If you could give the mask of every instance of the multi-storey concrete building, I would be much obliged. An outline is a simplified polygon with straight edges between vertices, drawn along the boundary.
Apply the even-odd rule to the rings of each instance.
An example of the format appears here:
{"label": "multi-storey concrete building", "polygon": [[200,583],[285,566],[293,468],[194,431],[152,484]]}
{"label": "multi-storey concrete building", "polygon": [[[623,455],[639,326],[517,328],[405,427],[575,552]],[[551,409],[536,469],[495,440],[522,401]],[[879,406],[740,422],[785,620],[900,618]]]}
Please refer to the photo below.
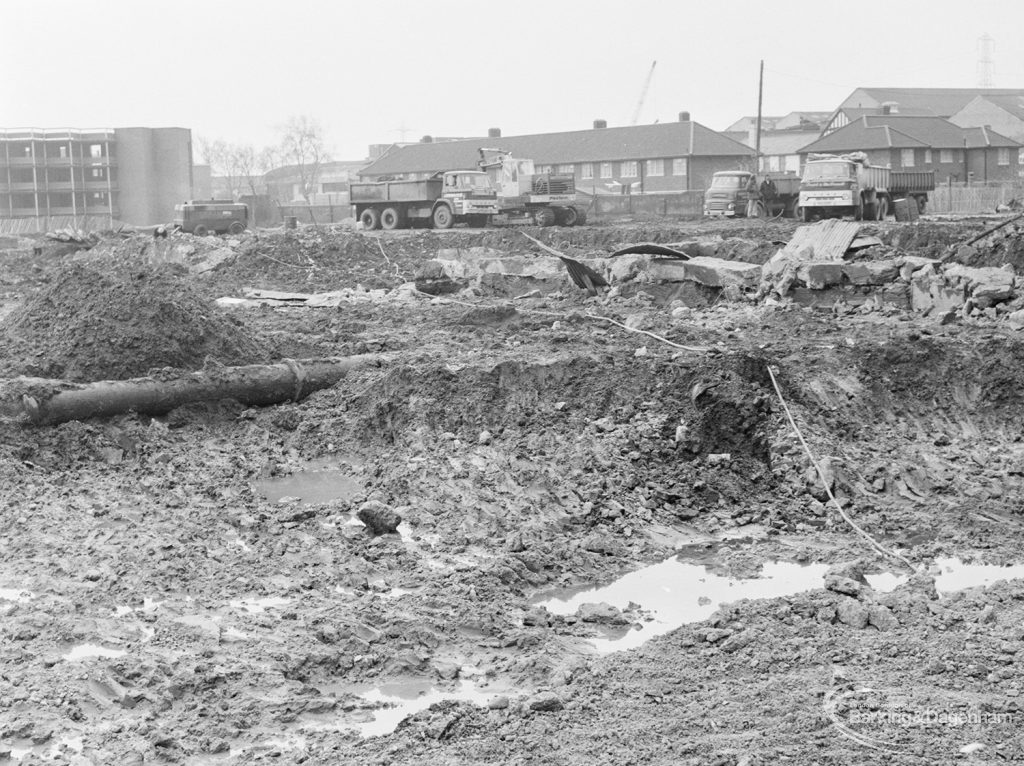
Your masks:
{"label": "multi-storey concrete building", "polygon": [[0,129],[0,219],[22,219],[28,228],[40,229],[68,225],[110,225],[114,222],[142,225],[169,222],[173,217],[175,204],[192,197],[192,154],[191,131],[184,128],[118,128],[90,130],[58,129]]}

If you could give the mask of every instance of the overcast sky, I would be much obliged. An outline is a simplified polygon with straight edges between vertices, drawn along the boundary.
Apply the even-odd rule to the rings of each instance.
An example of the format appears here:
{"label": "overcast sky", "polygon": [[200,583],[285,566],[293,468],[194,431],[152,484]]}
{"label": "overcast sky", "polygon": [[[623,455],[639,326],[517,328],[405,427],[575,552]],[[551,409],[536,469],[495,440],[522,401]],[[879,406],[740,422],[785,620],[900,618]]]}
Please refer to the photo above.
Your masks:
{"label": "overcast sky", "polygon": [[1024,0],[906,0],[838,3],[833,0],[705,0],[699,3],[645,0],[506,0],[500,3],[483,0],[287,0],[48,0],[44,2],[0,1],[6,34],[0,53],[4,84],[0,101],[0,127],[68,127],[183,126],[202,137],[263,146],[276,141],[277,128],[290,116],[306,114],[322,122],[335,159],[362,159],[369,144],[436,136],[486,135],[487,128],[500,127],[506,135],[588,128],[599,117],[611,126],[630,125],[653,61],[658,61],[637,122],[670,121],[686,109],[696,121],[719,131],[743,115],[756,113],[758,62],[765,61],[764,114],[831,110],[856,87],[977,87],[980,36],[992,36],[994,86],[1024,88]]}

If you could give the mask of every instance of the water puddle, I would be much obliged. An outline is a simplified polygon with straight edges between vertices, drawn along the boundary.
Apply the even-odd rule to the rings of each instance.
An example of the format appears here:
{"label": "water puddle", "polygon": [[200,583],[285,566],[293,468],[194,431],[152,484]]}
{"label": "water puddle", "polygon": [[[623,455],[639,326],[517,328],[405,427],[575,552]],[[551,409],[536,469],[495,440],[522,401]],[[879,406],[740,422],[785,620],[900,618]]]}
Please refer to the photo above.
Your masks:
{"label": "water puddle", "polygon": [[113,659],[121,657],[128,653],[124,650],[110,648],[97,644],[84,643],[70,646],[66,646],[62,658],[66,661],[80,661],[94,658]]}
{"label": "water puddle", "polygon": [[483,706],[495,695],[493,691],[482,691],[472,681],[461,681],[455,689],[446,691],[433,686],[409,683],[405,684],[386,684],[371,690],[361,695],[367,702],[385,704],[389,706],[373,710],[373,720],[356,725],[362,737],[379,736],[389,734],[407,717],[428,708],[438,702],[455,700],[466,701]]}
{"label": "water puddle", "polygon": [[567,589],[532,601],[553,613],[565,615],[574,614],[582,604],[604,602],[625,610],[630,602],[637,603],[654,618],[650,621],[606,637],[588,639],[602,653],[634,648],[655,636],[669,632],[683,624],[704,621],[723,605],[743,599],[764,599],[791,595],[822,587],[828,564],[799,564],[787,562],[770,562],[765,564],[759,577],[751,579],[739,579],[713,573],[705,567],[673,558],[624,575],[609,585],[597,588]]}
{"label": "water puddle", "polygon": [[[1008,565],[970,564],[956,558],[936,558],[929,572],[935,576],[936,589],[940,595],[948,595],[965,589],[982,586],[987,586],[997,582],[1013,579],[1024,579],[1024,564]],[[901,576],[900,581],[905,582],[907,578]]]}
{"label": "water puddle", "polygon": [[276,503],[285,498],[296,498],[300,505],[318,504],[350,499],[361,490],[361,482],[354,476],[350,468],[311,467],[285,476],[261,480],[254,482],[254,489],[272,503]]}
{"label": "water puddle", "polygon": [[25,603],[34,598],[34,594],[27,590],[15,588],[0,588],[0,599],[17,603]]}

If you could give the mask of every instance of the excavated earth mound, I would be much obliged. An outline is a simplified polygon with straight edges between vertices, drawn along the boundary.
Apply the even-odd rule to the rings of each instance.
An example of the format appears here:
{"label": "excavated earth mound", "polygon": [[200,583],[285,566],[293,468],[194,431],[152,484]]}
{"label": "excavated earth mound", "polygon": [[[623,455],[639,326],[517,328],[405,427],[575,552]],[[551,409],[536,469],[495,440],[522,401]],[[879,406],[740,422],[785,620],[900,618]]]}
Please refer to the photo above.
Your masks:
{"label": "excavated earth mound", "polygon": [[208,357],[222,364],[244,364],[262,361],[267,357],[263,345],[239,324],[193,290],[171,269],[101,271],[77,263],[61,271],[50,285],[9,315],[0,326],[0,376],[29,375],[83,381],[137,377],[159,367],[199,368]]}

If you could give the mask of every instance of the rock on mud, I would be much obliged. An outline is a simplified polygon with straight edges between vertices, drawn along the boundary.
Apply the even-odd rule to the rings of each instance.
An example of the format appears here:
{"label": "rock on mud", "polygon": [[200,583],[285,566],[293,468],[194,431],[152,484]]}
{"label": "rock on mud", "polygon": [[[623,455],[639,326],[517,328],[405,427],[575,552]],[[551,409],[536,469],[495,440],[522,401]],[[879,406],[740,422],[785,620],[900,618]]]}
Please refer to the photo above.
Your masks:
{"label": "rock on mud", "polygon": [[395,533],[402,520],[400,515],[383,504],[377,501],[368,501],[361,506],[357,513],[358,517],[374,535],[378,535]]}
{"label": "rock on mud", "polygon": [[578,617],[584,622],[615,624],[617,625],[626,624],[628,621],[619,608],[605,602],[599,603],[586,603],[581,605],[578,609]]}
{"label": "rock on mud", "polygon": [[552,712],[564,709],[564,703],[560,697],[553,692],[548,691],[536,694],[529,698],[526,703],[528,708],[533,711],[540,712]]}

